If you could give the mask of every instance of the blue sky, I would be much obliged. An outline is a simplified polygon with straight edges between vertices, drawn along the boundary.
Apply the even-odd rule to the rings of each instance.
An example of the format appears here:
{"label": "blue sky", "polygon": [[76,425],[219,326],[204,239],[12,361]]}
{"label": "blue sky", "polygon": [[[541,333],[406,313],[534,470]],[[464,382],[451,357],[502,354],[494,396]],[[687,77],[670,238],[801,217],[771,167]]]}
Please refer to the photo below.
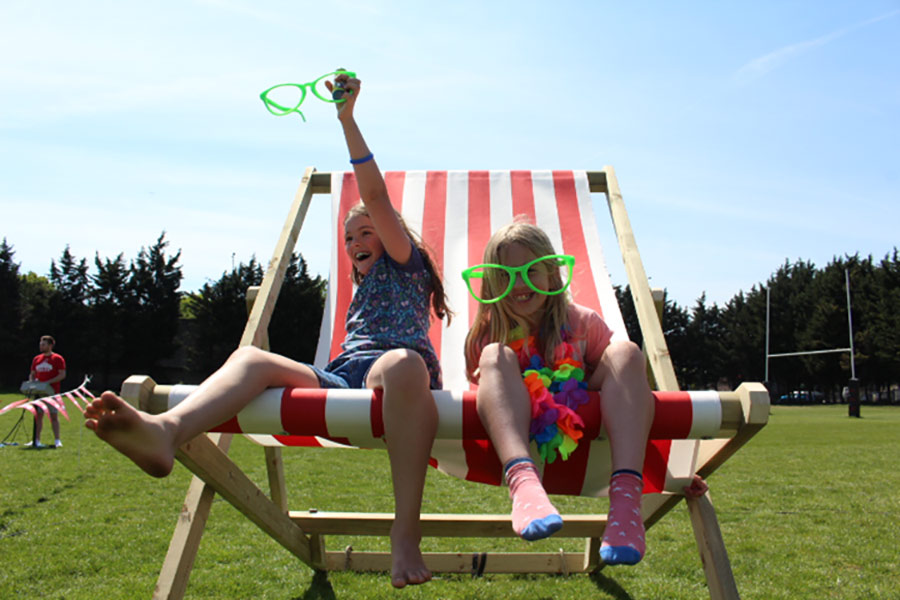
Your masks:
{"label": "blue sky", "polygon": [[[883,256],[900,243],[900,1],[711,3],[487,2],[270,1],[218,0],[131,2],[5,0],[0,6],[0,220],[0,235],[13,245],[22,270],[45,275],[67,244],[78,258],[132,258],[164,230],[173,250],[181,249],[186,292],[218,278],[236,262],[268,260],[305,166],[325,171],[349,169],[340,129],[329,105],[306,100],[307,124],[294,115],[277,119],[266,112],[257,94],[274,83],[308,81],[339,66],[356,70],[365,84],[357,118],[383,169],[615,168],[652,286],[666,287],[679,304],[691,306],[702,293],[719,304],[763,281],[786,260],[809,259],[819,266],[844,253]],[[323,201],[312,208],[297,247],[316,272],[328,269],[322,232],[328,212]],[[607,249],[613,282],[625,284],[624,269],[611,239]]]}

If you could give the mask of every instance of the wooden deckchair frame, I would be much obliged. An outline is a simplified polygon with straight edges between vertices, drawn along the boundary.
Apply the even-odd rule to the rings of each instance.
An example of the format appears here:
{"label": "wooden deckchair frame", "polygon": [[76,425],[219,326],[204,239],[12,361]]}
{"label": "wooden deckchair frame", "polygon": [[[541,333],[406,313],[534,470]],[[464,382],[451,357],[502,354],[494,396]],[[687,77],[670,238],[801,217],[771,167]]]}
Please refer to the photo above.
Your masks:
{"label": "wooden deckchair frame", "polygon": [[[175,457],[194,474],[154,592],[154,598],[183,598],[214,495],[218,493],[285,548],[315,570],[390,570],[390,552],[327,551],[324,535],[388,535],[393,518],[392,514],[289,511],[280,447],[264,447],[271,496],[261,491],[227,456],[231,434],[201,434],[180,448]],[[612,166],[587,174],[591,192],[606,194],[644,340],[644,349],[657,389],[665,391],[679,390],[661,324]],[[565,526],[556,536],[586,538],[584,552],[540,553],[491,553],[489,561],[477,553],[424,553],[428,567],[437,572],[530,572],[563,573],[590,572],[602,567],[598,550],[607,515],[564,515]],[[267,329],[286,270],[313,194],[331,194],[331,173],[318,173],[311,167],[305,171],[261,286],[247,295],[252,307],[239,345],[267,348]],[[712,598],[738,598],[738,592],[709,493],[698,499],[685,499]],[[760,383],[744,383],[737,390],[742,412],[737,433],[732,438],[696,441],[697,473],[706,478],[767,424],[769,395]],[[422,514],[422,536],[513,537],[509,515]],[[122,385],[121,396],[146,410],[164,390],[147,376],[132,376]],[[646,495],[643,502],[643,518],[648,529],[685,497],[680,495]]]}

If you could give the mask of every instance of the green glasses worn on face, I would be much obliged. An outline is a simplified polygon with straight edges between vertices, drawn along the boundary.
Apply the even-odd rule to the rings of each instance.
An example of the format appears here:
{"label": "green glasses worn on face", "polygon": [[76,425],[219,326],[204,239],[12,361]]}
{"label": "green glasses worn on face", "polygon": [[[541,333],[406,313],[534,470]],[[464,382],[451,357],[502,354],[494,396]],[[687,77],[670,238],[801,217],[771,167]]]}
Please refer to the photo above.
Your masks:
{"label": "green glasses worn on face", "polygon": [[[570,255],[548,255],[536,259],[518,267],[512,267],[496,264],[482,264],[467,268],[462,273],[470,294],[479,302],[489,304],[499,302],[512,291],[518,274],[530,289],[543,295],[556,295],[565,292],[571,283],[575,258]],[[541,289],[532,282],[531,278],[547,277],[547,285],[557,285],[559,289]],[[478,292],[473,287],[473,282],[476,278],[483,280]],[[552,282],[554,270],[559,274],[558,282]],[[566,271],[561,274],[559,270],[566,266]]]}
{"label": "green glasses worn on face", "polygon": [[344,70],[339,70],[323,75],[311,82],[299,84],[295,83],[278,84],[262,92],[260,96],[269,112],[276,116],[284,116],[296,111],[305,122],[305,115],[298,109],[305,99],[307,87],[320,100],[331,103],[339,103],[347,101],[343,96],[343,86],[336,85],[333,92],[329,92],[325,86],[325,80],[340,75],[346,75],[351,78],[356,78],[356,73]]}

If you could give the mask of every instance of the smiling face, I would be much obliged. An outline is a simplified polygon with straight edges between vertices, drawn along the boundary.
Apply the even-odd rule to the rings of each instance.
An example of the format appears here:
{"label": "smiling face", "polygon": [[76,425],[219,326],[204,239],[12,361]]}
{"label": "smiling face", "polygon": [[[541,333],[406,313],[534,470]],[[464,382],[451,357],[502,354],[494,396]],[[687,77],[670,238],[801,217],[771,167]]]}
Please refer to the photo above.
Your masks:
{"label": "smiling face", "polygon": [[345,235],[344,242],[346,251],[354,266],[361,275],[366,275],[374,263],[384,253],[384,247],[368,215],[356,215],[349,218],[345,224]]}
{"label": "smiling face", "polygon": [[[501,300],[510,312],[522,318],[530,324],[533,330],[537,329],[543,314],[543,308],[547,300],[548,296],[534,291],[525,283],[521,276],[517,275],[510,295]],[[499,252],[500,264],[512,267],[518,267],[538,258],[533,252],[523,245],[517,242],[513,242],[502,247]],[[536,287],[545,290],[550,289],[549,272],[538,264],[529,269],[529,278]]]}

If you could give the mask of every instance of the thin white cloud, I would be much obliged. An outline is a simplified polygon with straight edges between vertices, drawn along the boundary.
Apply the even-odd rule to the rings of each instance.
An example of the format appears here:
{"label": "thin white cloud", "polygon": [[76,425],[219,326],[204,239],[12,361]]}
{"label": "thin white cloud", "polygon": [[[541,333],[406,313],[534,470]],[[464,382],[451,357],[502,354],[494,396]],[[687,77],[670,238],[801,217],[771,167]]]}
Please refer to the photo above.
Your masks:
{"label": "thin white cloud", "polygon": [[895,17],[900,14],[900,9],[885,14],[838,30],[817,38],[785,46],[770,53],[754,59],[745,64],[734,73],[733,80],[742,85],[748,84],[766,75],[773,70],[781,66],[791,59],[817,48],[825,45],[858,30],[878,22]]}

